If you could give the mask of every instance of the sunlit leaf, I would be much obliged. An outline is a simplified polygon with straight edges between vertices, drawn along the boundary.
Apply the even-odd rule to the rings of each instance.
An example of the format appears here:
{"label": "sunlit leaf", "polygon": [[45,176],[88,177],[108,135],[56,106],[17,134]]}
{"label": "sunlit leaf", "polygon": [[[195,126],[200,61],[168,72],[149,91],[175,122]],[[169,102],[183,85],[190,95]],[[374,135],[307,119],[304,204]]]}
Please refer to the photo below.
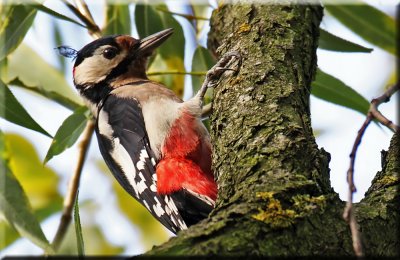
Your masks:
{"label": "sunlit leaf", "polygon": [[322,49],[333,51],[346,52],[364,52],[369,53],[374,49],[364,47],[355,43],[346,40],[330,33],[320,28],[319,46],[318,47]]}
{"label": "sunlit leaf", "polygon": [[2,238],[0,245],[0,250],[4,249],[16,240],[21,237],[17,231],[5,220],[0,220],[0,230]]}
{"label": "sunlit leaf", "polygon": [[74,110],[80,107],[81,107],[81,105],[77,103],[62,95],[58,92],[53,91],[49,91],[39,86],[28,86],[18,78],[15,78],[9,82],[9,85],[20,87],[31,91],[41,95],[51,100],[56,102],[61,105],[71,110]]}
{"label": "sunlit leaf", "polygon": [[10,6],[7,11],[5,18],[2,22],[0,26],[0,60],[1,60],[16,49],[23,39],[30,28],[33,22],[36,15],[36,9],[31,6],[33,5],[16,4]]}
{"label": "sunlit leaf", "polygon": [[1,161],[0,177],[5,186],[0,191],[0,210],[7,220],[9,224],[13,226],[19,233],[21,235],[32,241],[32,242],[46,251],[52,251],[48,242],[38,222],[29,205],[29,202],[22,188],[16,178],[12,174],[8,167],[5,165],[4,161]]}
{"label": "sunlit leaf", "polygon": [[[79,104],[83,104],[81,99],[67,82],[63,73],[48,63],[40,56],[30,48],[24,44],[21,44],[19,48],[11,55],[9,56],[8,67],[8,75],[0,75],[4,82],[7,82],[12,79],[18,78],[28,86],[39,86],[45,90],[56,92],[65,97]],[[49,52],[55,51],[52,48]]]}
{"label": "sunlit leaf", "polygon": [[[141,38],[145,37],[168,28],[173,28],[174,32],[172,36],[158,48],[158,53],[162,56],[162,61],[157,59],[157,57],[153,60],[149,68],[149,72],[154,72],[163,69],[169,71],[178,71],[183,72],[185,71],[184,62],[185,41],[182,28],[172,15],[169,13],[157,11],[157,7],[167,10],[167,6],[163,4],[155,5],[146,5],[140,4],[135,6],[135,14],[134,14],[137,30]],[[184,87],[184,75],[165,75],[157,77],[157,80],[160,81],[175,92],[178,96],[182,96]]]}
{"label": "sunlit leaf", "polygon": [[[6,152],[3,154],[4,158],[8,158],[9,167],[10,167],[13,173],[20,182],[26,194],[29,199],[35,214],[35,215],[40,222],[62,208],[62,198],[59,194],[57,189],[59,180],[55,172],[43,165],[32,145],[27,140],[20,136],[11,134],[5,134]],[[20,237],[16,230],[3,221],[0,221],[0,230],[3,232],[4,240],[0,245],[0,249],[2,249],[10,244]]]}
{"label": "sunlit leaf", "polygon": [[354,4],[348,5],[325,5],[325,9],[336,18],[351,30],[360,36],[365,40],[395,55],[396,53],[396,27],[394,19],[377,9],[360,1],[356,1]]}
{"label": "sunlit leaf", "polygon": [[79,202],[78,197],[79,193],[77,193],[77,194],[74,206],[74,223],[76,236],[77,242],[78,255],[80,256],[84,256],[85,255],[84,246],[84,242],[82,234],[82,230],[80,221],[79,208]]}
{"label": "sunlit leaf", "polygon": [[126,34],[130,35],[131,33],[129,5],[127,4],[118,4],[118,1],[113,1],[113,3],[106,6],[106,18],[105,27],[103,30],[103,34],[106,35],[122,34]]}
{"label": "sunlit leaf", "polygon": [[29,129],[36,131],[50,137],[52,136],[46,132],[29,114],[25,109],[18,101],[6,85],[0,80],[0,116],[8,121]]}
{"label": "sunlit leaf", "polygon": [[315,81],[312,84],[312,89],[311,93],[315,96],[329,102],[349,108],[357,111],[362,113],[362,114],[366,115],[369,108],[369,102],[361,95],[338,79],[318,69]]}
{"label": "sunlit leaf", "polygon": [[75,20],[71,18],[61,14],[43,5],[39,4],[32,4],[31,6],[36,9],[43,12],[48,14],[56,18],[66,21],[71,22],[82,27],[86,28],[86,26]]}
{"label": "sunlit leaf", "polygon": [[[62,202],[62,198],[59,194],[58,190],[59,178],[57,174],[49,167],[43,165],[42,160],[33,146],[29,141],[20,135],[12,134],[6,134],[5,136],[7,151],[7,155],[9,162],[9,166],[14,174],[20,181],[23,188],[28,195],[32,206],[40,217],[46,216],[60,208]],[[60,203],[52,206],[53,201],[54,202]]]}
{"label": "sunlit leaf", "polygon": [[47,153],[44,162],[48,162],[52,157],[61,153],[65,150],[73,145],[77,140],[85,128],[88,118],[88,111],[87,107],[81,107],[76,109],[72,115],[71,115],[65,120],[57,131],[55,136]]}
{"label": "sunlit leaf", "polygon": [[[0,190],[0,212],[5,217],[9,224],[13,226],[19,233],[21,235],[29,239],[35,244],[47,252],[52,252],[51,246],[45,236],[35,215],[34,215],[28,199],[21,185],[12,172],[8,164],[7,158],[1,155],[0,162],[0,178],[2,181],[2,187]],[[5,143],[4,136],[1,132],[0,137],[2,143]],[[1,151],[4,156],[5,151]]]}
{"label": "sunlit leaf", "polygon": [[97,164],[105,175],[109,177],[113,187],[117,196],[118,205],[121,210],[134,225],[142,231],[141,233],[142,235],[141,240],[148,251],[153,246],[165,242],[169,237],[165,227],[154,218],[147,209],[127,193],[115,179],[109,171],[103,160]]}

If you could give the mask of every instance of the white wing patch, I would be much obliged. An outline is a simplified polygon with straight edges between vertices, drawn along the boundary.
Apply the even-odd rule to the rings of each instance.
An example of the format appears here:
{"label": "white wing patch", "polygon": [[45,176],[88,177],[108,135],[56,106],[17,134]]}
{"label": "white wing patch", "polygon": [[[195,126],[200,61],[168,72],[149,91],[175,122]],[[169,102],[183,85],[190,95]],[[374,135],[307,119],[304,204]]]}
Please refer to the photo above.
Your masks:
{"label": "white wing patch", "polygon": [[156,164],[156,162],[154,158],[151,158],[151,162],[154,167]]}
{"label": "white wing patch", "polygon": [[139,194],[140,194],[148,188],[145,182],[146,181],[145,178],[141,172],[139,174],[140,180],[141,178],[140,182],[137,183],[137,186]]}
{"label": "white wing patch", "polygon": [[150,190],[153,192],[157,192],[157,189],[155,183],[153,183],[152,185],[151,183]]}
{"label": "white wing patch", "polygon": [[165,213],[164,209],[161,206],[161,204],[157,197],[154,198],[157,204],[153,205],[153,209],[157,216],[160,217]]}
{"label": "white wing patch", "polygon": [[112,158],[120,165],[124,174],[128,180],[135,192],[136,196],[139,196],[139,190],[137,184],[135,180],[136,174],[136,170],[128,152],[126,150],[120,143],[119,138],[114,138],[113,143],[113,149],[111,153]]}
{"label": "white wing patch", "polygon": [[98,116],[98,125],[99,133],[104,136],[108,138],[110,140],[112,140],[113,130],[109,123],[109,118],[108,114],[104,110],[100,110],[100,112]]}
{"label": "white wing patch", "polygon": [[[166,217],[173,223],[169,224],[171,230],[178,231],[177,229],[188,229],[180,214],[172,198],[167,195],[157,195],[157,175],[155,169],[147,169],[156,166],[156,161],[154,157],[149,155],[148,146],[144,145],[140,152],[139,157],[137,162],[133,162],[131,156],[126,148],[121,143],[122,137],[116,137],[115,132],[112,126],[109,122],[109,113],[102,109],[99,112],[97,123],[98,133],[105,138],[109,140],[111,144],[111,148],[108,152],[111,157],[121,170],[120,174],[123,174],[130,187],[134,192],[134,197],[140,201],[147,209],[159,218],[162,219]],[[145,199],[149,193],[152,193],[148,199]],[[151,173],[151,177],[146,175]]]}
{"label": "white wing patch", "polygon": [[149,156],[146,150],[147,149],[142,149],[140,153],[139,160],[136,166],[138,170],[144,170],[145,168],[146,158],[149,158]]}
{"label": "white wing patch", "polygon": [[173,200],[168,196],[166,196],[164,200],[170,209],[174,211],[176,215],[177,214],[179,213],[177,208]]}

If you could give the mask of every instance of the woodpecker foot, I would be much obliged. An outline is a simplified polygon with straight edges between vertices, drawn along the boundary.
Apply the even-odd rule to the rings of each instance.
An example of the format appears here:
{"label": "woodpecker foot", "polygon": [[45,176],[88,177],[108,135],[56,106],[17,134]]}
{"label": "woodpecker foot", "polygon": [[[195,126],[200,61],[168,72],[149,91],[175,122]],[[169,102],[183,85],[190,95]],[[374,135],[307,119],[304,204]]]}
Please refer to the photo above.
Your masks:
{"label": "woodpecker foot", "polygon": [[224,72],[230,71],[236,74],[239,70],[242,62],[242,58],[241,54],[237,51],[232,51],[224,54],[218,62],[207,72],[205,80],[198,94],[202,100],[205,94],[206,90],[210,87],[214,87],[219,81],[221,77]]}
{"label": "woodpecker foot", "polygon": [[207,87],[213,87],[218,83],[220,79],[222,74],[224,74],[224,72],[231,71],[235,74],[238,72],[242,62],[242,58],[241,54],[237,51],[232,51],[224,54],[221,58],[207,73],[205,82],[207,82]]}

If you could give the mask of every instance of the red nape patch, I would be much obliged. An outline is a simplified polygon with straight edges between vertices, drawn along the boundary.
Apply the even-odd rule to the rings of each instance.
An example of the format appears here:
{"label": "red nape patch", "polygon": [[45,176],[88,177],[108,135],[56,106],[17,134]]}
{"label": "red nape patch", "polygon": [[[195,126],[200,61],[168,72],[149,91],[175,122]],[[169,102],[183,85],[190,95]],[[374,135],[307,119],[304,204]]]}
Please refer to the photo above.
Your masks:
{"label": "red nape patch", "polygon": [[157,191],[161,194],[168,194],[185,188],[202,195],[208,196],[215,201],[217,196],[217,186],[212,176],[203,172],[198,165],[196,165],[193,161],[182,158],[170,158],[159,161],[156,169],[157,177]]}

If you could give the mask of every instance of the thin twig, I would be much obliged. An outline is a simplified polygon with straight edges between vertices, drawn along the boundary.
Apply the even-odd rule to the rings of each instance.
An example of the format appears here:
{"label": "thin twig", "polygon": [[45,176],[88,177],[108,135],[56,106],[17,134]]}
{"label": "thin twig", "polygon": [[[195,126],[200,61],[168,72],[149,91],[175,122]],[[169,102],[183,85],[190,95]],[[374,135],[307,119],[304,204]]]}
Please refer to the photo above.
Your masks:
{"label": "thin twig", "polygon": [[86,25],[90,35],[96,39],[101,37],[101,31],[99,27],[94,23],[92,21],[94,20],[87,17],[76,7],[70,3],[66,0],[62,0],[62,1],[78,18]]}
{"label": "thin twig", "polygon": [[345,208],[343,213],[343,217],[349,224],[352,236],[353,243],[353,247],[354,251],[357,256],[363,256],[364,254],[361,239],[361,235],[359,231],[352,203],[353,199],[353,195],[356,191],[356,187],[354,183],[354,168],[357,151],[366,130],[369,125],[373,119],[375,119],[382,124],[386,126],[394,132],[400,132],[400,127],[395,124],[380,113],[378,106],[383,103],[388,102],[393,94],[400,89],[400,82],[398,82],[388,89],[384,94],[379,97],[372,100],[370,107],[365,120],[363,124],[359,130],[351,151],[350,156],[350,164],[349,168],[347,172],[347,180],[349,189],[348,192],[348,200]]}
{"label": "thin twig", "polygon": [[96,24],[92,15],[86,3],[82,0],[74,0],[75,4],[75,5],[80,12],[89,20],[90,20],[91,24],[96,25]]}
{"label": "thin twig", "polygon": [[94,131],[94,124],[93,120],[89,120],[84,131],[83,138],[80,144],[79,149],[78,161],[73,175],[70,180],[67,193],[64,199],[64,206],[62,216],[54,239],[52,244],[53,248],[57,251],[66,233],[68,227],[71,221],[73,207],[79,185],[81,173],[90,143],[92,135]]}
{"label": "thin twig", "polygon": [[379,122],[386,126],[394,132],[396,132],[400,131],[400,127],[395,124],[384,116],[378,111],[378,107],[380,104],[388,102],[393,94],[400,89],[400,82],[398,82],[398,83],[387,89],[387,90],[384,94],[379,97],[372,100],[371,102],[371,106],[369,112],[372,114],[373,118],[377,119]]}

